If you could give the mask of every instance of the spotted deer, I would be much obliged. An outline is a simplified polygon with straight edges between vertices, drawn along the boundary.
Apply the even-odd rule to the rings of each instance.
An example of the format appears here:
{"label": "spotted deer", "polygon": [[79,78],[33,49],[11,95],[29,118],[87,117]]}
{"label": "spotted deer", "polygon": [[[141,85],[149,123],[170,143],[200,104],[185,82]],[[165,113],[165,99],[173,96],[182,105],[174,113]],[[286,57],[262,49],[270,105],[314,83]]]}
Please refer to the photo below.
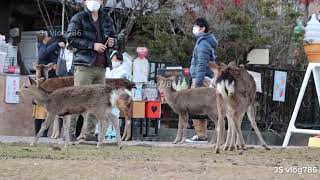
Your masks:
{"label": "spotted deer", "polygon": [[60,88],[50,93],[44,90],[40,85],[44,80],[44,78],[37,80],[35,80],[29,77],[29,83],[25,83],[17,93],[18,95],[25,96],[31,96],[35,100],[37,104],[44,106],[48,114],[48,115],[40,130],[33,141],[30,145],[32,146],[36,144],[43,131],[47,129],[57,116],[64,117],[64,132],[66,136],[65,141],[65,146],[69,145],[70,139],[69,135],[70,121],[70,115],[75,114],[79,115],[82,114],[85,118],[90,114],[95,115],[100,124],[100,132],[98,140],[97,147],[102,145],[109,121],[111,121],[115,127],[118,146],[121,148],[120,128],[116,117],[112,113],[112,107],[116,105],[116,100],[124,94],[131,95],[129,91],[122,87],[114,87],[107,85],[95,85]]}
{"label": "spotted deer", "polygon": [[[47,65],[38,65],[34,64],[34,68],[36,71],[36,79],[40,78],[45,77],[45,81],[41,82],[39,86],[48,92],[52,92],[58,89],[66,87],[70,87],[74,85],[74,77],[72,76],[53,78],[48,79],[48,71],[55,66],[51,63]],[[131,97],[126,94],[121,94],[116,101],[116,106],[120,111],[123,116],[124,114],[125,120],[125,127],[124,132],[122,138],[123,141],[127,141],[132,138],[131,137],[131,125],[132,109],[133,101]],[[135,85],[135,84],[125,79],[106,79],[105,84],[116,87],[123,87],[129,90],[131,90]],[[58,119],[57,117],[55,121],[54,119],[52,138],[58,138],[60,135],[60,130],[59,126]],[[82,131],[83,133],[83,128]]]}
{"label": "spotted deer", "polygon": [[[224,129],[224,117],[227,117],[230,126],[228,130],[226,142],[226,147],[231,146],[235,143],[235,137],[237,134],[237,144],[239,148],[244,149],[246,148],[243,136],[241,130],[241,124],[244,114],[247,113],[249,120],[259,139],[265,149],[269,150],[269,148],[262,137],[255,120],[255,107],[254,107],[256,92],[256,87],[255,82],[252,76],[243,68],[235,66],[234,63],[228,65],[222,64],[219,66],[213,63],[209,63],[209,68],[214,72],[215,76],[214,83],[216,87],[216,94],[218,106],[218,112],[219,116],[218,121],[218,129]],[[218,130],[217,138],[216,153],[220,153],[220,145],[222,141],[222,137],[223,135],[221,130]]]}
{"label": "spotted deer", "polygon": [[[188,120],[189,114],[196,115],[207,115],[210,120],[214,122],[217,128],[217,119],[218,115],[216,99],[216,93],[214,88],[202,88],[186,89],[178,91],[174,90],[172,86],[172,82],[174,81],[174,77],[168,78],[163,77],[158,75],[157,77],[158,85],[158,89],[164,93],[165,99],[167,103],[175,113],[179,115],[178,128],[176,138],[173,143],[184,143],[186,139],[187,135],[187,130]],[[214,143],[214,138],[212,136],[211,143]]]}

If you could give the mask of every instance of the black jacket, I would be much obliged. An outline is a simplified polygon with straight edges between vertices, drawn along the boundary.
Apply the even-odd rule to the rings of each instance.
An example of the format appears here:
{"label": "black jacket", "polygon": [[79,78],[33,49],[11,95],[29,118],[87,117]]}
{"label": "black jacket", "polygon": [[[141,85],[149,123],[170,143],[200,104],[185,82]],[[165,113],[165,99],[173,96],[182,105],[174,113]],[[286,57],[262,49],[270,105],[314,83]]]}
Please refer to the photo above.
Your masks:
{"label": "black jacket", "polygon": [[[79,65],[92,66],[96,58],[96,54],[94,50],[94,44],[96,40],[96,31],[95,27],[91,24],[90,20],[91,12],[85,10],[74,15],[71,20],[69,24],[66,36],[68,43],[77,50],[74,52],[73,65]],[[99,17],[101,33],[104,39],[106,39],[109,37],[115,37],[115,31],[113,21],[106,13],[101,10],[99,12]],[[108,51],[105,52],[107,61],[106,65],[111,67],[111,59],[109,58]]]}

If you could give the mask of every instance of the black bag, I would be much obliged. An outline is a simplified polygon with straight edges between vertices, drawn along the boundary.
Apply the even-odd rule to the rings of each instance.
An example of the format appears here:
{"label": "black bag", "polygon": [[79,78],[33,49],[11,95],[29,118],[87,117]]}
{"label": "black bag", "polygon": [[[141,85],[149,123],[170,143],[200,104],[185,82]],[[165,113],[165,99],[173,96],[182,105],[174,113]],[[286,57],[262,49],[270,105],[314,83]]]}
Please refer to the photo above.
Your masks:
{"label": "black bag", "polygon": [[57,63],[56,71],[56,75],[60,77],[62,76],[66,76],[68,75],[68,71],[67,69],[65,56],[64,51],[66,49],[62,49],[61,48],[60,53]]}

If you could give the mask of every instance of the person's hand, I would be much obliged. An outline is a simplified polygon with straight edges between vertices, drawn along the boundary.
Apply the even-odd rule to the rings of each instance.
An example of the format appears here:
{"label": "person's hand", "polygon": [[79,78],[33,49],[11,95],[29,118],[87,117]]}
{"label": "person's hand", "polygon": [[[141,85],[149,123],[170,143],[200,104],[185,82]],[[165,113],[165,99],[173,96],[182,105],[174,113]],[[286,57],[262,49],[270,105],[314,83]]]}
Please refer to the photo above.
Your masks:
{"label": "person's hand", "polygon": [[94,50],[100,53],[102,53],[108,48],[103,44],[99,43],[95,43],[94,46]]}
{"label": "person's hand", "polygon": [[115,43],[115,42],[114,38],[111,38],[109,37],[106,43],[107,46],[109,47],[113,47]]}
{"label": "person's hand", "polygon": [[60,48],[65,48],[65,46],[66,46],[64,42],[59,42],[58,44]]}

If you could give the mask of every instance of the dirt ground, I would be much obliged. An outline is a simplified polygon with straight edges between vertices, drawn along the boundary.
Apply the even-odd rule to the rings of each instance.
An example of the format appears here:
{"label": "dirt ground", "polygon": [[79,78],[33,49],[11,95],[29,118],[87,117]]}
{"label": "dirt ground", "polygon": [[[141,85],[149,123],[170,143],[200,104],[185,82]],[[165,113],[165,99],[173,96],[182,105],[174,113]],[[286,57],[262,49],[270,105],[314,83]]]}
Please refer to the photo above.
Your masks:
{"label": "dirt ground", "polygon": [[[0,143],[0,179],[31,179],[66,179],[70,180],[75,179],[160,179],[179,179],[183,180],[188,179],[192,180],[201,179],[260,179],[304,179],[319,179],[320,175],[320,149],[299,148],[297,149],[281,149],[279,148],[266,151],[260,148],[244,151],[226,152],[224,151],[220,154],[215,154],[212,148],[202,148],[182,147],[174,148],[131,146],[126,146],[120,151],[116,145],[107,145],[100,149],[96,149],[94,145],[78,145],[65,149],[60,145],[47,145],[43,144],[36,147],[30,147],[20,144],[8,144]],[[309,167],[315,169],[307,171]],[[302,168],[302,172],[298,170]]]}

